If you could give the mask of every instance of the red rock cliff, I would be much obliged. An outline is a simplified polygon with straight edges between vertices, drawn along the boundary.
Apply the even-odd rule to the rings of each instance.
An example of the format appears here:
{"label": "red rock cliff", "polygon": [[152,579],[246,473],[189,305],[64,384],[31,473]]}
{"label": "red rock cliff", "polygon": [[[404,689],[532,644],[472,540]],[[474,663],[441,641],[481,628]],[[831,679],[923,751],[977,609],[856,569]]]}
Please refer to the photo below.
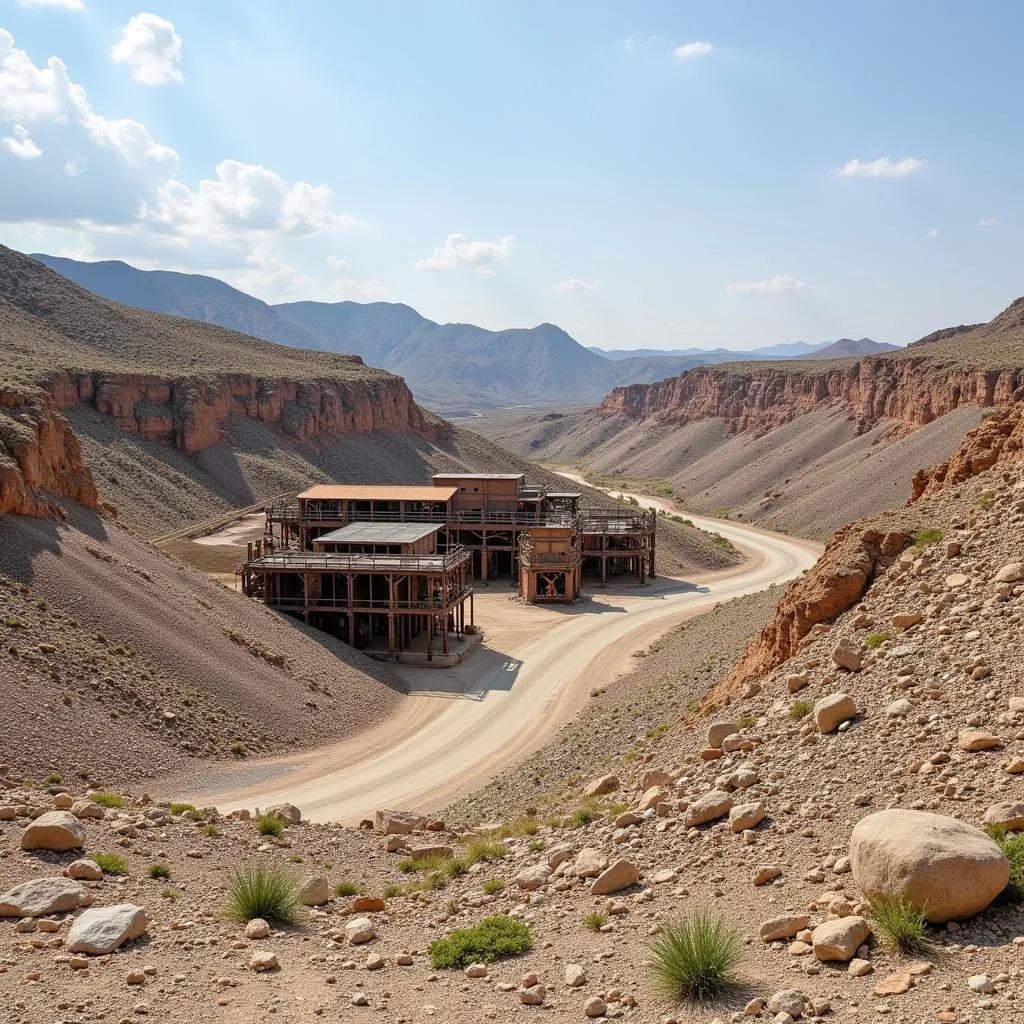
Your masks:
{"label": "red rock cliff", "polygon": [[914,429],[964,404],[990,406],[1020,399],[1024,388],[1024,370],[980,371],[960,368],[944,369],[928,359],[869,357],[834,368],[804,371],[776,366],[740,371],[722,367],[700,367],[664,381],[615,388],[600,406],[604,414],[679,425],[711,418],[723,419],[731,431],[761,433],[786,423],[824,403],[846,403],[852,416],[868,427],[882,419],[894,420]]}

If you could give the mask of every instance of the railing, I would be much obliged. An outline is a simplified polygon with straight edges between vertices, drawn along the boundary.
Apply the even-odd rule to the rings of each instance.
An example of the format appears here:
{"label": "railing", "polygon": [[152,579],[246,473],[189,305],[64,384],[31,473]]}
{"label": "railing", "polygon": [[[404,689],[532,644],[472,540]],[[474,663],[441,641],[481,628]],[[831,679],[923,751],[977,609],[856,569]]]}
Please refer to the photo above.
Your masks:
{"label": "railing", "polygon": [[580,518],[570,513],[557,512],[537,513],[519,510],[511,511],[490,509],[449,512],[408,510],[404,513],[395,511],[333,510],[327,511],[307,508],[301,512],[297,502],[267,507],[266,514],[271,521],[309,524],[365,522],[398,523],[423,523],[445,525],[453,527],[479,525],[522,526],[553,526],[574,527]]}
{"label": "railing", "polygon": [[350,604],[348,597],[298,596],[272,596],[264,598],[266,604],[273,607],[288,609],[319,609],[385,612],[392,609],[430,612],[452,607],[472,593],[473,587],[468,584],[448,592],[444,601],[439,597],[425,600],[413,599],[395,600],[394,604],[385,598],[354,598]]}
{"label": "railing", "polygon": [[421,573],[440,573],[452,571],[469,562],[471,557],[469,549],[459,546],[441,555],[386,555],[359,553],[339,553],[321,554],[287,551],[260,557],[246,563],[246,567],[253,571],[289,571],[300,572],[314,570],[337,572],[407,571]]}

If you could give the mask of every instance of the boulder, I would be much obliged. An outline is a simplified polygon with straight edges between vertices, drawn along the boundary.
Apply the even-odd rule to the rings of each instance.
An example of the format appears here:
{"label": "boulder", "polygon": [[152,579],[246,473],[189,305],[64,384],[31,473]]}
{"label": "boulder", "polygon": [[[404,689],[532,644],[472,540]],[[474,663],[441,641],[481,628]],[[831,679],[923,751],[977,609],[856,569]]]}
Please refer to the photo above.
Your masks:
{"label": "boulder", "polygon": [[758,801],[744,804],[734,805],[729,812],[729,826],[732,831],[739,832],[753,828],[765,819],[766,813],[763,802]]}
{"label": "boulder", "polygon": [[584,790],[585,795],[590,796],[604,795],[608,793],[615,792],[621,788],[620,780],[615,774],[606,774],[590,781],[587,785]]}
{"label": "boulder", "polygon": [[810,679],[808,673],[791,673],[786,678],[786,683],[787,691],[792,694],[800,691],[809,685]]}
{"label": "boulder", "polygon": [[814,955],[818,960],[830,962],[846,962],[852,959],[859,948],[871,934],[871,929],[866,920],[859,916],[848,916],[823,922],[813,930],[811,941]]}
{"label": "boulder", "polygon": [[89,799],[81,799],[73,803],[70,809],[72,814],[79,819],[101,819],[105,817],[105,808],[99,804]]}
{"label": "boulder", "polygon": [[738,731],[734,722],[719,721],[713,723],[708,726],[706,736],[706,747],[714,749],[721,749],[724,740],[728,736]]}
{"label": "boulder", "polygon": [[838,667],[850,671],[860,671],[863,664],[863,657],[860,644],[850,638],[843,638],[832,651],[832,661]]}
{"label": "boulder", "polygon": [[88,893],[77,881],[62,877],[45,877],[23,882],[0,895],[0,917],[33,918],[72,911],[91,902]]}
{"label": "boulder", "polygon": [[84,858],[76,860],[69,864],[66,870],[67,877],[71,879],[89,881],[101,881],[103,878],[103,870],[91,859]]}
{"label": "boulder", "polygon": [[363,944],[373,940],[376,936],[375,926],[371,920],[365,917],[357,917],[349,920],[345,925],[345,932],[348,942],[353,945]]}
{"label": "boulder", "polygon": [[1024,562],[1017,561],[1006,564],[999,569],[995,577],[995,582],[1010,583],[1024,581]]}
{"label": "boulder", "polygon": [[1003,889],[1009,878],[1009,863],[999,846],[980,830],[962,821],[930,812],[893,808],[873,813],[860,820],[851,834],[850,854],[853,877],[865,897],[902,897],[924,911],[929,922],[938,923],[969,918],[984,910]]}
{"label": "boulder", "polygon": [[88,909],[75,920],[67,937],[66,949],[72,953],[82,953],[99,956],[111,953],[126,942],[137,938],[145,933],[148,921],[144,908],[131,904],[117,904],[117,905]]}
{"label": "boulder", "polygon": [[781,866],[770,864],[763,864],[755,868],[752,877],[752,883],[756,886],[762,886],[782,876],[783,870]]}
{"label": "boulder", "polygon": [[21,834],[21,850],[42,850],[61,852],[83,848],[87,838],[85,830],[78,818],[68,811],[54,810],[43,814],[30,823]]}
{"label": "boulder", "polygon": [[597,877],[593,883],[590,891],[592,895],[606,895],[620,891],[636,883],[639,877],[639,873],[635,864],[625,859],[618,859]]}
{"label": "boulder", "polygon": [[853,718],[857,715],[857,708],[852,698],[844,693],[834,693],[821,698],[815,703],[813,712],[816,725],[820,732],[824,734],[834,732],[843,722]]}
{"label": "boulder", "polygon": [[671,774],[662,770],[654,769],[650,769],[644,773],[641,779],[640,789],[642,793],[652,788],[659,787],[670,788],[673,784],[673,778]]}
{"label": "boulder", "polygon": [[798,915],[783,915],[772,918],[762,923],[759,929],[760,938],[767,943],[783,939],[791,938],[809,926],[810,919],[809,915],[802,914]]}
{"label": "boulder", "polygon": [[644,792],[637,807],[638,811],[641,813],[665,801],[669,798],[669,792],[663,787],[659,786],[655,786]]}
{"label": "boulder", "polygon": [[985,812],[984,819],[985,824],[997,824],[1010,831],[1019,831],[1024,830],[1024,802],[1004,802],[991,805]]}
{"label": "boulder", "polygon": [[411,811],[381,809],[375,812],[375,824],[377,829],[386,835],[399,834],[408,834],[425,826],[426,818],[421,815]]}
{"label": "boulder", "polygon": [[728,814],[733,805],[732,797],[724,790],[712,790],[689,805],[686,811],[685,820],[686,827],[694,827],[720,818]]}
{"label": "boulder", "polygon": [[576,856],[573,866],[573,873],[578,877],[597,877],[608,867],[608,859],[600,850],[590,847],[583,847]]}
{"label": "boulder", "polygon": [[290,803],[280,803],[267,808],[266,813],[271,814],[283,820],[289,825],[298,825],[301,821],[301,812],[296,806]]}
{"label": "boulder", "polygon": [[546,884],[551,873],[551,868],[545,863],[539,863],[523,869],[517,875],[515,881],[519,888],[529,892],[535,890]]}
{"label": "boulder", "polygon": [[1001,740],[996,736],[986,731],[975,729],[964,729],[959,732],[957,742],[959,749],[968,752],[978,752],[996,748],[1001,746]]}
{"label": "boulder", "polygon": [[895,614],[892,618],[892,625],[897,629],[904,630],[919,624],[924,621],[925,615],[921,612],[904,612]]}
{"label": "boulder", "polygon": [[550,848],[547,853],[547,862],[552,871],[559,867],[559,865],[571,859],[576,856],[576,848],[570,844],[562,844],[558,844]]}
{"label": "boulder", "polygon": [[327,878],[322,876],[312,876],[305,880],[299,896],[299,902],[305,906],[321,906],[330,901],[330,886]]}
{"label": "boulder", "polygon": [[350,912],[355,913],[382,912],[385,908],[385,902],[381,897],[361,895],[353,898],[348,908]]}

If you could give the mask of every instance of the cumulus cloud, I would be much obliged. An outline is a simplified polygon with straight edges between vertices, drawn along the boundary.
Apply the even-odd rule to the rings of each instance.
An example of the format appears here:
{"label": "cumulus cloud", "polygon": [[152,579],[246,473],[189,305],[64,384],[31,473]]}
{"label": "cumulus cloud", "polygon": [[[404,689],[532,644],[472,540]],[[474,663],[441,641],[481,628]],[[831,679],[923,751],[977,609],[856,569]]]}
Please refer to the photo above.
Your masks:
{"label": "cumulus cloud", "polygon": [[934,239],[939,237],[940,231],[936,228],[931,228],[927,233],[926,237],[930,239]]}
{"label": "cumulus cloud", "polygon": [[[289,183],[270,168],[223,159],[210,178],[202,179],[195,188],[178,178],[179,157],[175,150],[152,137],[145,125],[130,118],[109,118],[94,110],[83,88],[72,80],[65,64],[57,56],[38,67],[25,51],[17,48],[10,33],[0,28],[0,139],[7,137],[23,152],[13,152],[10,144],[0,147],[0,222],[60,227],[87,232],[89,242],[115,256],[157,259],[171,251],[207,266],[243,266],[253,247],[282,235],[301,236],[342,231],[357,223],[353,217],[335,212],[331,188],[302,182]],[[43,157],[28,161],[27,137]]]}
{"label": "cumulus cloud", "polygon": [[83,0],[17,0],[19,6],[27,8],[58,8],[75,11],[79,11],[84,10],[84,4]]}
{"label": "cumulus cloud", "polygon": [[448,235],[444,246],[435,249],[431,256],[420,259],[413,267],[417,270],[452,270],[464,266],[472,267],[485,276],[492,276],[495,272],[495,267],[508,258],[515,240],[514,235],[504,235],[497,241],[472,241],[459,232]]}
{"label": "cumulus cloud", "polygon": [[592,291],[598,288],[599,282],[595,280],[588,280],[573,278],[561,281],[552,285],[552,290],[558,292],[587,292]]}
{"label": "cumulus cloud", "polygon": [[110,48],[110,58],[116,63],[129,66],[136,81],[149,86],[159,86],[174,81],[182,81],[184,77],[179,67],[182,41],[171,22],[157,15],[149,13],[138,13],[120,28],[117,42]]}
{"label": "cumulus cloud", "polygon": [[888,155],[872,161],[863,161],[853,158],[835,172],[840,176],[891,177],[896,178],[905,177],[918,172],[926,166],[926,160],[910,157],[905,157],[894,161]]}
{"label": "cumulus cloud", "polygon": [[14,124],[11,136],[1,138],[0,143],[6,151],[17,157],[24,159],[34,159],[42,156],[42,151],[35,143],[27,130],[21,124]]}
{"label": "cumulus cloud", "polygon": [[224,274],[230,283],[241,290],[268,301],[284,301],[295,297],[299,290],[310,283],[310,279],[298,272],[294,266],[283,261],[268,243],[258,243],[246,258],[247,269],[240,273]]}
{"label": "cumulus cloud", "polygon": [[344,271],[351,269],[351,266],[349,262],[343,259],[330,255],[326,259],[326,264],[331,270]]}
{"label": "cumulus cloud", "polygon": [[704,41],[693,41],[677,46],[673,51],[676,58],[683,60],[693,59],[711,55],[714,51],[714,47],[711,43]]}
{"label": "cumulus cloud", "polygon": [[335,280],[329,287],[330,293],[342,299],[357,301],[375,301],[385,298],[387,294],[387,289],[383,282],[374,278],[362,278],[342,277]]}
{"label": "cumulus cloud", "polygon": [[756,282],[736,282],[728,284],[725,289],[727,294],[773,294],[800,291],[809,289],[812,285],[791,276],[778,274],[771,278]]}
{"label": "cumulus cloud", "polygon": [[997,218],[993,216],[987,216],[979,220],[979,226],[987,227],[995,225],[997,222]]}

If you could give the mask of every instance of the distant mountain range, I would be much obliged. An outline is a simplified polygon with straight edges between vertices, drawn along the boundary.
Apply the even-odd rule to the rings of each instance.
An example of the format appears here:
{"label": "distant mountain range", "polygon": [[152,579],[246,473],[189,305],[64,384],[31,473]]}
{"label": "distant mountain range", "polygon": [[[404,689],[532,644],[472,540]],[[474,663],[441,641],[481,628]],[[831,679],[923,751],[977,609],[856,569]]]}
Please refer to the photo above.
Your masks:
{"label": "distant mountain range", "polygon": [[[126,305],[213,323],[266,340],[295,347],[359,355],[367,363],[403,376],[418,400],[446,415],[512,405],[587,404],[600,401],[610,389],[621,384],[654,382],[704,364],[738,360],[837,356],[867,353],[829,350],[844,345],[879,345],[866,339],[814,345],[802,342],[745,352],[647,349],[607,352],[582,346],[562,329],[548,322],[532,328],[491,331],[469,324],[438,324],[401,303],[300,302],[271,305],[209,276],[154,270],[139,270],[119,261],[86,262],[34,253],[32,257],[92,292]],[[870,352],[894,347],[881,345]]]}
{"label": "distant mountain range", "polygon": [[846,338],[831,342],[810,343],[801,341],[758,348],[750,350],[733,350],[722,348],[707,350],[698,348],[665,350],[649,349],[621,350],[605,350],[590,346],[590,351],[612,360],[626,360],[640,356],[649,357],[684,357],[701,359],[705,364],[749,360],[772,360],[785,359],[858,357],[896,350],[898,346],[865,338],[855,340]]}

